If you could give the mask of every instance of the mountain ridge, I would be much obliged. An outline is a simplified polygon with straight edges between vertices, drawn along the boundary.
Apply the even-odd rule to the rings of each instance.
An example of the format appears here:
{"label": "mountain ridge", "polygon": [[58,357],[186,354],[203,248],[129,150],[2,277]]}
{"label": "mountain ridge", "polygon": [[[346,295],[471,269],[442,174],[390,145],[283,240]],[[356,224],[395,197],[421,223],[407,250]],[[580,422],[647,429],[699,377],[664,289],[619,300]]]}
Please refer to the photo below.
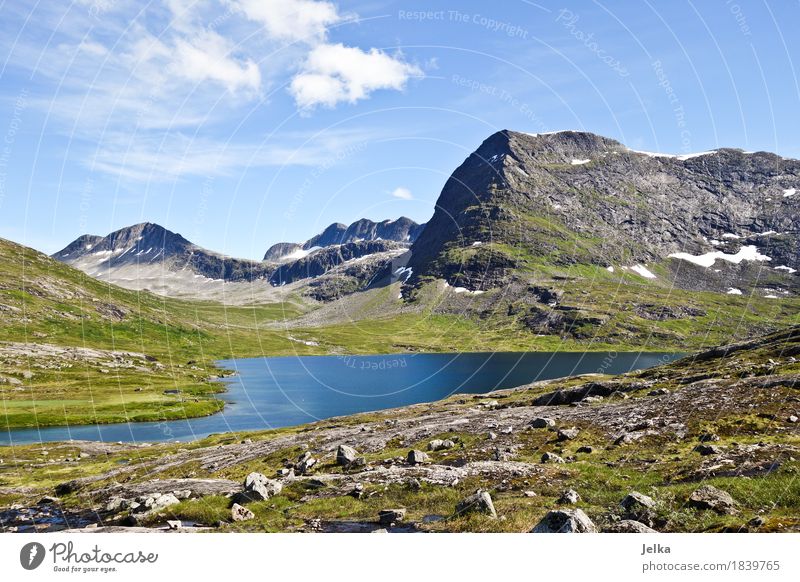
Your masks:
{"label": "mountain ridge", "polygon": [[[444,278],[448,283],[482,290],[508,283],[519,268],[534,268],[543,264],[565,266],[579,264],[625,269],[652,264],[665,265],[664,281],[685,288],[723,291],[732,280],[743,279],[756,284],[751,260],[727,260],[745,248],[744,254],[769,257],[771,264],[797,270],[800,262],[798,231],[791,191],[800,180],[800,162],[765,152],[747,153],[729,147],[697,154],[673,155],[633,151],[616,140],[585,132],[531,134],[502,130],[490,136],[455,170],[442,189],[433,218],[412,247],[411,262],[416,282],[422,277]],[[725,255],[713,265],[729,275],[713,275],[717,269],[698,271],[697,266],[715,252]],[[797,289],[797,280],[772,271],[769,278],[786,288]]]}

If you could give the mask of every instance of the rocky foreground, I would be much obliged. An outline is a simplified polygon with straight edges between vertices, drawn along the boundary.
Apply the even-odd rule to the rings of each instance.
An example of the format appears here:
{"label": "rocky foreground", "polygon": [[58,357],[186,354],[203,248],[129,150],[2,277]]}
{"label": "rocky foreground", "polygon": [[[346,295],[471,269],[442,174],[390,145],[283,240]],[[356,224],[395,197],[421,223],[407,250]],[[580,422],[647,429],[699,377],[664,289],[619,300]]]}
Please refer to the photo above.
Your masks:
{"label": "rocky foreground", "polygon": [[544,382],[478,396],[457,395],[440,402],[329,420],[304,426],[257,433],[216,435],[198,442],[166,445],[76,442],[0,448],[0,524],[4,531],[279,531],[364,532],[387,531],[639,532],[660,531],[800,531],[800,326],[758,340],[712,350],[660,367],[616,377],[593,375]]}

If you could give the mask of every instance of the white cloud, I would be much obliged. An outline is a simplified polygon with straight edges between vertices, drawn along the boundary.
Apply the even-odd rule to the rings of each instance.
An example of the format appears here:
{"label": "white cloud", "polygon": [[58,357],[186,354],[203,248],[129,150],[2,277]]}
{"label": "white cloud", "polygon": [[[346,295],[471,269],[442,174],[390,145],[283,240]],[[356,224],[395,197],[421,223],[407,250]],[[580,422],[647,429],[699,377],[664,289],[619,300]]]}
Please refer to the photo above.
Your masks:
{"label": "white cloud", "polygon": [[269,166],[276,167],[299,166],[327,166],[336,162],[341,152],[358,148],[382,135],[373,129],[367,130],[349,129],[320,132],[283,133],[279,141],[263,143],[220,143],[216,140],[171,132],[164,136],[156,135],[117,133],[106,135],[85,164],[91,171],[98,171],[131,180],[149,182],[170,181],[185,175],[203,176],[230,175],[254,168]]}
{"label": "white cloud", "polygon": [[314,48],[309,54],[300,72],[291,80],[290,91],[300,109],[310,109],[318,106],[333,107],[341,102],[354,103],[369,96],[374,90],[385,89],[402,90],[410,77],[423,74],[419,68],[396,57],[391,56],[375,48],[365,51],[357,47],[348,47],[340,44],[322,44]]}
{"label": "white cloud", "polygon": [[402,187],[398,187],[391,192],[391,195],[395,197],[400,199],[409,200],[413,197],[411,192],[409,189]]}
{"label": "white cloud", "polygon": [[255,92],[259,89],[261,82],[259,67],[251,60],[241,62],[233,59],[230,55],[232,49],[228,41],[214,32],[205,31],[190,39],[178,39],[175,46],[174,59],[171,64],[170,69],[173,73],[181,76],[192,82],[215,81],[226,87],[230,92],[235,92],[241,89]]}
{"label": "white cloud", "polygon": [[288,41],[301,41],[315,43],[323,41],[327,35],[327,30],[329,26],[338,22],[342,19],[338,12],[337,8],[332,2],[311,0],[232,0],[231,5],[251,20],[262,24],[267,34],[270,38]]}

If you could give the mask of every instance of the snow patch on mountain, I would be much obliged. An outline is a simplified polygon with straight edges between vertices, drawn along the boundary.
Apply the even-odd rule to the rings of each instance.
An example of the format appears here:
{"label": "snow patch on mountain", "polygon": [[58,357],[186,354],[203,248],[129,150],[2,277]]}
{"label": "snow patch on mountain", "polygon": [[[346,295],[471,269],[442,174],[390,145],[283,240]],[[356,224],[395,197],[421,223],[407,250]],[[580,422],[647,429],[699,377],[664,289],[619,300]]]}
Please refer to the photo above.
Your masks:
{"label": "snow patch on mountain", "polygon": [[693,255],[684,252],[672,253],[667,256],[669,257],[687,261],[707,268],[712,266],[718,259],[727,261],[735,264],[739,264],[743,261],[770,261],[771,258],[760,253],[755,245],[748,245],[740,248],[736,254],[727,254],[722,251],[715,251],[699,255]]}

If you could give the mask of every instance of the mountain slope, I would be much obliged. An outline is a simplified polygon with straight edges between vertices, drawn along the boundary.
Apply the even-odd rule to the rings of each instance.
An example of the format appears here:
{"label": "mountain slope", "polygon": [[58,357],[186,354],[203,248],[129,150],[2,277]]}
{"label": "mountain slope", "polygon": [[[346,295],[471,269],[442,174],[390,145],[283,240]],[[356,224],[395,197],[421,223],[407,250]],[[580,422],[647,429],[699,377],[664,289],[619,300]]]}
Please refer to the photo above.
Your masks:
{"label": "mountain slope", "polygon": [[334,222],[321,232],[303,243],[277,243],[269,248],[264,257],[264,261],[283,261],[290,259],[302,258],[311,249],[364,241],[375,241],[379,240],[403,243],[413,243],[425,227],[405,217],[394,220],[385,220],[377,223],[367,219],[361,219],[349,225]]}
{"label": "mountain slope", "polygon": [[[337,418],[277,430],[213,435],[195,443],[157,443],[143,451],[138,444],[79,442],[48,445],[50,463],[41,463],[41,445],[0,448],[8,463],[3,473],[6,498],[0,498],[3,528],[31,528],[40,523],[76,527],[54,521],[41,500],[44,495],[59,495],[61,505],[108,531],[111,524],[163,527],[165,520],[210,524],[219,532],[308,531],[377,531],[379,512],[390,506],[407,508],[403,522],[389,527],[392,531],[475,532],[526,532],[537,526],[550,511],[565,510],[564,492],[571,488],[580,495],[579,506],[600,531],[719,532],[800,532],[798,389],[800,385],[800,326],[741,344],[717,348],[658,367],[617,376],[595,375],[556,379],[487,394],[457,394],[440,401]],[[232,521],[230,493],[240,491],[246,476],[255,470],[280,480],[283,487],[268,503],[249,503],[256,519]],[[144,515],[126,510],[131,505],[108,500],[132,500],[189,488],[195,498]],[[494,516],[458,511],[458,505],[479,488],[491,494]],[[301,478],[284,477],[286,466],[303,453],[321,460]],[[354,448],[362,460],[344,471],[331,461],[342,442]],[[404,461],[411,449],[428,450],[425,464]],[[698,491],[720,503],[707,504],[693,498]]]}
{"label": "mountain slope", "polygon": [[800,232],[795,188],[800,182],[800,162],[768,153],[723,149],[696,155],[675,156],[635,152],[616,141],[589,133],[573,132],[533,135],[503,130],[489,137],[453,174],[443,188],[432,219],[412,247],[411,262],[416,281],[421,277],[437,277],[473,290],[505,286],[523,271],[539,271],[579,264],[637,273],[656,284],[699,290],[754,292],[763,296],[795,294],[800,288],[794,270],[800,270]]}
{"label": "mountain slope", "polygon": [[221,409],[221,402],[211,396],[222,388],[208,379],[217,373],[212,361],[231,356],[235,345],[236,354],[261,354],[263,349],[294,351],[304,349],[277,333],[258,331],[264,322],[296,316],[301,310],[291,303],[242,308],[203,303],[183,302],[125,289],[98,280],[34,250],[0,239],[0,395],[5,405],[0,413],[0,427],[38,426],[169,419],[208,414]]}
{"label": "mountain slope", "polygon": [[56,259],[76,267],[93,276],[102,276],[104,272],[129,267],[143,267],[157,265],[168,271],[190,271],[194,274],[211,279],[222,279],[228,281],[249,281],[267,276],[271,271],[259,262],[228,257],[199,247],[178,234],[152,223],[142,223],[115,231],[103,238],[86,234],[52,256]]}

